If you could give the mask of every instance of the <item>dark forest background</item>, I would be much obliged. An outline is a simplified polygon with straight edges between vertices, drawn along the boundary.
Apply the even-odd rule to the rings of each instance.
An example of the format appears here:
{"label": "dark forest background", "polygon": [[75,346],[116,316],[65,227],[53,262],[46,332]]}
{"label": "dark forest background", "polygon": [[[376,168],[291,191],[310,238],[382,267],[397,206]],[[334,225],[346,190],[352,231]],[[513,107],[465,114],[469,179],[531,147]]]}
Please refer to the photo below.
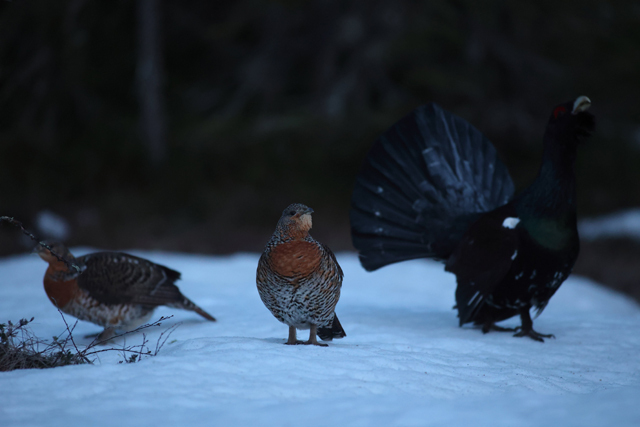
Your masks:
{"label": "dark forest background", "polygon": [[[336,250],[351,250],[348,215],[351,186],[365,152],[380,133],[418,105],[434,101],[471,122],[493,141],[520,189],[534,177],[539,163],[543,130],[553,105],[584,95],[590,96],[598,123],[597,133],[579,154],[578,173],[580,218],[640,205],[640,3],[632,1],[519,1],[243,0],[229,1],[125,0],[101,2],[82,0],[1,0],[0,5],[0,215],[14,216],[38,233],[36,215],[46,210],[60,216],[69,224],[68,244],[114,249],[138,248],[210,253],[261,250],[286,205],[297,201],[315,208],[314,236]],[[5,226],[0,228],[0,255],[25,251],[26,243],[18,231]],[[585,255],[591,264],[622,245],[599,242]],[[626,241],[624,255],[638,249],[636,244]]]}

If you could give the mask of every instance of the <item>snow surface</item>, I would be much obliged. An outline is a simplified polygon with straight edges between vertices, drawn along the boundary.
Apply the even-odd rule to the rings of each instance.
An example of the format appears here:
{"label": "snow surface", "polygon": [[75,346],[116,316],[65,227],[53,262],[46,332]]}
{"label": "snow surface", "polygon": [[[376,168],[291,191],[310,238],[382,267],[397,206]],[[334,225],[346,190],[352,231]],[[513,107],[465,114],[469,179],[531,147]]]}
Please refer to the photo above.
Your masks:
{"label": "snow surface", "polygon": [[[338,259],[346,275],[337,312],[348,337],[332,342],[328,348],[283,345],[288,328],[276,320],[261,303],[255,285],[256,253],[221,257],[131,251],[182,272],[181,291],[219,319],[213,324],[190,312],[160,307],[155,314],[175,316],[147,334],[152,345],[165,328],[182,321],[158,356],[133,364],[117,364],[121,357],[117,352],[103,353],[98,364],[39,370],[25,370],[0,373],[0,426],[209,426],[432,426],[640,426],[640,307],[625,297],[575,275],[566,281],[535,324],[537,331],[557,336],[542,343],[497,332],[484,335],[473,327],[458,328],[454,309],[455,277],[444,272],[441,264],[423,260],[392,265],[372,274],[362,270],[354,254],[339,254]],[[65,325],[43,292],[42,279],[46,265],[34,254],[0,259],[0,321],[36,316],[31,328],[40,338],[61,334]],[[98,332],[101,328],[86,322],[79,322],[74,335],[84,344],[83,335]],[[142,334],[127,337],[127,344],[140,343]],[[514,326],[520,322],[513,318],[503,325]]]}
{"label": "snow surface", "polygon": [[592,240],[603,238],[630,238],[640,240],[640,209],[636,208],[614,213],[612,214],[580,221],[579,226],[579,231],[581,239]]}

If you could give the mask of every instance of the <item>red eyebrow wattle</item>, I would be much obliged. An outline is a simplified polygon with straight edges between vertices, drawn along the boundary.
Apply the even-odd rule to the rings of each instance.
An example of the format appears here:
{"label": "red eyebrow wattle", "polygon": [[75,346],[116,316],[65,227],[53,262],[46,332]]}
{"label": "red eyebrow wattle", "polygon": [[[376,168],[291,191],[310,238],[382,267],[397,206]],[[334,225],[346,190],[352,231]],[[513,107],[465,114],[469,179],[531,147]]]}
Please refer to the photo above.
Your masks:
{"label": "red eyebrow wattle", "polygon": [[566,108],[564,106],[560,106],[556,108],[553,113],[554,117],[555,118],[557,119],[559,114],[561,113],[565,113],[566,112]]}

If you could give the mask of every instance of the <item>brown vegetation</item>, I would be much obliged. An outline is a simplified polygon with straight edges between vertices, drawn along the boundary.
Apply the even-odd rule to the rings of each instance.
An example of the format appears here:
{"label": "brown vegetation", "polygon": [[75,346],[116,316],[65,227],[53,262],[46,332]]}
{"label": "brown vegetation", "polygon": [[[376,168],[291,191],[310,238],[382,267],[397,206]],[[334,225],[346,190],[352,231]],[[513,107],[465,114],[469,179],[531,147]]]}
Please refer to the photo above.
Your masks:
{"label": "brown vegetation", "polygon": [[162,322],[172,317],[162,317],[154,322],[143,325],[134,330],[119,334],[107,341],[100,341],[96,339],[80,350],[74,339],[73,334],[77,322],[70,327],[63,315],[59,310],[65,325],[65,330],[61,336],[54,336],[50,342],[36,336],[28,326],[34,319],[22,319],[16,324],[9,321],[5,324],[0,324],[0,371],[9,371],[19,369],[44,369],[70,365],[93,364],[99,353],[115,351],[121,353],[123,358],[121,362],[132,363],[141,360],[143,356],[153,356],[157,355],[171,334],[180,324],[174,325],[162,332],[153,351],[148,346],[148,341],[144,332],[142,343],[137,345],[124,345],[120,347],[101,347],[117,338],[139,332],[151,327],[160,326]]}

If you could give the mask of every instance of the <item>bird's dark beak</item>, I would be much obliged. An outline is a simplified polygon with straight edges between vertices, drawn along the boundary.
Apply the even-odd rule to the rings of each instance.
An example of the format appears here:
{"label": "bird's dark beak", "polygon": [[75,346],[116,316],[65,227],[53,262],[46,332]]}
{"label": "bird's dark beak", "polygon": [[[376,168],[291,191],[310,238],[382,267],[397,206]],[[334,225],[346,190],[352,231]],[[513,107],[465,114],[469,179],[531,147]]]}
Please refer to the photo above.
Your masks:
{"label": "bird's dark beak", "polygon": [[311,208],[307,208],[307,210],[303,213],[306,214],[311,214],[315,211]]}
{"label": "bird's dark beak", "polygon": [[573,105],[573,107],[572,114],[575,115],[579,113],[579,112],[583,112],[587,110],[591,106],[591,102],[589,98],[585,96],[579,96],[575,101]]}

